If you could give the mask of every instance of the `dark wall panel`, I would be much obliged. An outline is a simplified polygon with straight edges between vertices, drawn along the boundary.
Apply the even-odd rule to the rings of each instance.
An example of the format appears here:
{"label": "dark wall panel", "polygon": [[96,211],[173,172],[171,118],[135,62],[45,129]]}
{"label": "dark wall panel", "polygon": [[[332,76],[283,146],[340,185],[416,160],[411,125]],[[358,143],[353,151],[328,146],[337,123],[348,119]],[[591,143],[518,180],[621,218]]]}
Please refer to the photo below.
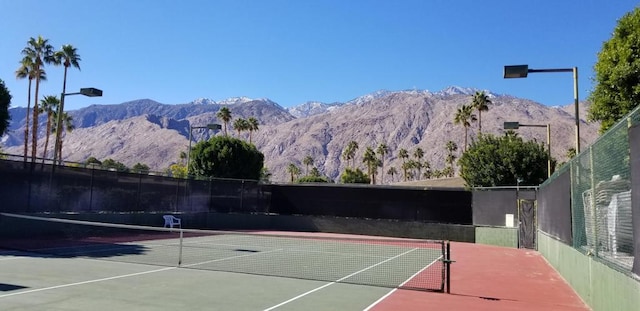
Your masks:
{"label": "dark wall panel", "polygon": [[363,187],[343,185],[275,185],[271,187],[271,205],[270,212],[283,215],[315,215],[380,219],[391,219],[463,224],[472,224],[471,199],[471,193],[464,190],[430,190],[388,187]]}
{"label": "dark wall panel", "polygon": [[472,206],[473,206],[473,225],[498,226],[505,226],[505,214],[514,214],[514,223],[517,218],[517,199],[536,200],[537,191],[533,190],[500,189],[502,190],[475,190],[472,192],[473,198]]}
{"label": "dark wall panel", "polygon": [[538,210],[539,228],[550,235],[559,239],[568,245],[572,245],[571,204],[571,177],[570,170],[566,170],[558,176],[551,183],[540,189],[538,204]]}
{"label": "dark wall panel", "polygon": [[473,192],[473,225],[505,226],[505,214],[513,214],[515,220],[517,217],[517,209],[516,190],[477,190]]}

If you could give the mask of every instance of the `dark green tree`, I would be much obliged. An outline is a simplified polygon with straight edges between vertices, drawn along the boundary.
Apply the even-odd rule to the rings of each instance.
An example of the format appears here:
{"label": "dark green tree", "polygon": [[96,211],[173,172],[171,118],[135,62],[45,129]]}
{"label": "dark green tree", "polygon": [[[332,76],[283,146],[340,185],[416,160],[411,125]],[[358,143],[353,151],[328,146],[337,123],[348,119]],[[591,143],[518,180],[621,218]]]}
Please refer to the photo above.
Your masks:
{"label": "dark green tree", "polygon": [[110,158],[103,160],[102,163],[102,167],[106,169],[115,170],[119,172],[129,172],[129,168],[127,166],[120,162]]}
{"label": "dark green tree", "polygon": [[387,170],[387,174],[391,175],[391,182],[394,182],[394,176],[398,174],[397,169],[395,167],[391,167]]}
{"label": "dark green tree", "polygon": [[260,180],[260,182],[265,183],[269,183],[271,182],[270,179],[272,176],[272,174],[267,167],[263,167],[261,171]]}
{"label": "dark green tree", "polygon": [[253,145],[239,139],[227,136],[215,136],[207,141],[200,142],[192,149],[191,156],[191,160],[189,164],[189,172],[195,176],[259,180],[264,166],[264,155]]}
{"label": "dark green tree", "polygon": [[371,181],[369,177],[361,170],[357,168],[356,169],[346,168],[344,172],[341,174],[340,179],[341,183],[347,184],[348,183],[356,183],[369,184]]}
{"label": "dark green tree", "polygon": [[313,167],[308,175],[301,178],[296,181],[298,183],[328,183],[330,182],[328,178],[324,176],[322,176],[319,170],[315,167]]}
{"label": "dark green tree", "polygon": [[356,152],[359,147],[357,142],[355,141],[350,141],[343,151],[342,156],[345,161],[347,165],[345,166],[349,166],[349,160],[353,161],[351,167],[355,168],[355,156]]}
{"label": "dark green tree", "polygon": [[413,164],[414,168],[418,170],[417,176],[418,180],[422,174],[422,160],[424,156],[424,152],[422,148],[418,147],[414,150],[413,156],[415,160]]}
{"label": "dark green tree", "polygon": [[131,171],[134,173],[145,174],[149,173],[150,169],[148,165],[137,162],[135,165],[132,166]]}
{"label": "dark green tree", "polygon": [[522,179],[521,185],[540,185],[547,177],[547,164],[548,154],[544,146],[533,141],[525,141],[520,137],[508,131],[504,136],[498,137],[489,134],[481,135],[470,145],[468,150],[462,154],[459,163],[461,176],[469,187],[490,186],[509,186],[516,185],[516,179]]}
{"label": "dark green tree", "polygon": [[447,155],[445,162],[447,163],[449,168],[450,168],[447,172],[449,177],[453,177],[453,176],[455,172],[454,163],[456,159],[456,157],[454,153],[458,148],[456,143],[452,141],[448,141],[446,145]]}
{"label": "dark green tree", "polygon": [[463,105],[462,107],[458,108],[454,117],[454,124],[459,124],[463,126],[465,135],[464,138],[464,150],[466,150],[468,145],[468,129],[471,125],[471,122],[475,122],[477,119],[473,111],[473,107],[469,105]]}
{"label": "dark green tree", "polygon": [[296,180],[296,183],[328,183],[330,182],[326,177],[322,176],[314,176],[308,175]]}
{"label": "dark green tree", "polygon": [[405,149],[403,148],[399,150],[398,157],[400,157],[401,158],[403,163],[402,162],[401,168],[403,169],[404,177],[404,181],[407,181],[408,179],[408,174],[407,170],[410,168],[407,164],[407,162],[406,162],[409,157],[408,151]]}
{"label": "dark green tree", "polygon": [[385,156],[389,154],[390,150],[390,148],[384,143],[380,143],[377,148],[376,151],[377,154],[380,155],[381,165],[382,170],[381,168],[380,184],[384,184],[384,177],[385,169],[384,171],[385,163]]}
{"label": "dark green tree", "polygon": [[232,118],[232,114],[229,108],[227,107],[222,107],[217,113],[216,115],[219,119],[223,121],[224,129],[224,135],[227,136],[227,128],[229,123]]}
{"label": "dark green tree", "polygon": [[249,132],[249,143],[252,143],[252,134],[253,132],[257,132],[259,129],[259,121],[254,117],[249,117],[247,121],[248,126],[247,129]]}
{"label": "dark green tree", "polygon": [[60,100],[56,96],[50,95],[44,97],[41,101],[39,109],[42,110],[38,113],[46,115],[46,128],[45,141],[42,159],[43,164],[47,156],[50,135],[52,132],[52,125],[54,121],[53,118],[60,104]]}
{"label": "dark green tree", "polygon": [[12,97],[9,91],[6,87],[3,80],[0,79],[0,136],[4,135],[4,134],[7,129],[9,125],[10,116],[9,111],[9,105],[10,107]]}
{"label": "dark green tree", "polygon": [[640,7],[636,7],[633,11],[626,14],[620,19],[610,39],[604,43],[598,55],[598,59],[594,67],[595,77],[593,78],[595,85],[589,98],[592,103],[588,111],[588,120],[593,121],[601,121],[600,132],[604,132],[612,126],[621,118],[640,104]]}
{"label": "dark green tree", "polygon": [[482,120],[481,115],[482,111],[488,111],[489,109],[489,105],[493,103],[491,101],[488,97],[483,91],[476,91],[473,96],[471,106],[472,108],[477,110],[478,112],[478,133],[481,134],[482,132]]}
{"label": "dark green tree", "polygon": [[299,167],[293,163],[290,163],[287,167],[287,171],[290,175],[291,177],[290,181],[293,183],[296,179],[299,174],[300,176],[301,171]]}
{"label": "dark green tree", "polygon": [[233,128],[237,131],[238,135],[238,138],[240,138],[241,132],[249,129],[249,124],[247,120],[243,118],[238,118],[234,120],[233,124]]}
{"label": "dark green tree", "polygon": [[372,147],[367,147],[365,151],[365,153],[363,157],[363,162],[367,168],[367,172],[372,184],[376,184],[376,179],[377,169],[381,164],[381,160],[377,158],[375,152]]}
{"label": "dark green tree", "polygon": [[41,77],[46,76],[44,68],[44,64],[50,64],[54,62],[54,50],[53,46],[49,44],[48,40],[38,35],[38,39],[32,37],[28,40],[27,45],[22,51],[23,56],[30,59],[32,66],[31,70],[33,73],[35,80],[34,102],[31,134],[32,136],[32,148],[31,152],[32,162],[35,162],[37,153],[38,127],[38,114],[40,110],[38,107],[38,101],[40,82],[44,81]]}
{"label": "dark green tree", "polygon": [[[53,65],[64,65],[64,70],[63,83],[62,94],[66,93],[66,82],[67,78],[68,68],[72,66],[80,70],[80,66],[79,63],[81,59],[80,55],[77,53],[77,49],[69,44],[63,45],[60,51],[56,51],[53,55]],[[56,135],[55,145],[54,149],[59,149],[61,142],[62,128],[63,124],[62,123],[56,128],[56,132],[59,131],[61,132]],[[60,102],[59,112],[64,113],[64,108],[63,106],[64,102]],[[57,155],[54,155],[54,160]],[[57,159],[61,161],[63,159]]]}
{"label": "dark green tree", "polygon": [[310,155],[307,155],[302,161],[306,168],[306,175],[309,175],[309,167],[311,164],[312,166],[314,161],[313,159]]}
{"label": "dark green tree", "polygon": [[102,165],[102,162],[96,158],[92,156],[93,157],[89,157],[85,162],[85,164],[89,165],[92,164],[100,166]]}

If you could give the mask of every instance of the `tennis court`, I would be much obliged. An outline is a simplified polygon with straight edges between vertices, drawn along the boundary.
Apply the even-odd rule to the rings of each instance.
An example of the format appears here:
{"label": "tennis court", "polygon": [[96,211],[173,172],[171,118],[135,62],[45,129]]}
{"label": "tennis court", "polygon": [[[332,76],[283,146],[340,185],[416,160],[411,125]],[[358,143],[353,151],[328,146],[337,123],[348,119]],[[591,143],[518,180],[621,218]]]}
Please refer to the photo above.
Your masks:
{"label": "tennis court", "polygon": [[154,310],[180,308],[194,310],[363,310],[376,306],[382,298],[398,288],[426,291],[443,291],[445,286],[445,243],[441,241],[347,237],[306,234],[295,236],[280,234],[265,234],[196,230],[167,229],[55,219],[19,215],[7,223],[26,230],[15,230],[12,236],[3,237],[0,246],[6,250],[0,253],[0,269],[2,276],[0,287],[0,304],[9,310],[114,310]]}

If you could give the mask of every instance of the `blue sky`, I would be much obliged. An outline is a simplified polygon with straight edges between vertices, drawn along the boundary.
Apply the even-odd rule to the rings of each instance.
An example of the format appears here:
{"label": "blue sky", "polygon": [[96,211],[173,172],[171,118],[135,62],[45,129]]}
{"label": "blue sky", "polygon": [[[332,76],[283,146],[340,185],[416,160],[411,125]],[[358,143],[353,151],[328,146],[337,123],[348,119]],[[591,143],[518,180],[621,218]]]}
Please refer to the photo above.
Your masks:
{"label": "blue sky", "polygon": [[[67,91],[72,93],[82,87],[96,87],[104,90],[103,98],[67,97],[65,107],[70,110],[93,104],[116,104],[135,99],[148,98],[167,104],[185,103],[202,97],[220,100],[231,97],[269,98],[287,108],[307,101],[342,102],[379,90],[425,89],[436,91],[451,85],[484,89],[534,100],[547,105],[567,105],[573,102],[573,81],[570,73],[532,74],[526,79],[502,79],[503,65],[529,64],[531,68],[561,68],[577,66],[580,72],[579,87],[581,100],[592,90],[593,66],[603,42],[609,39],[618,19],[638,5],[636,0],[543,0],[537,1],[479,0],[388,0],[384,1],[336,0],[205,0],[201,1],[133,0],[90,1],[60,0],[52,2],[26,0],[0,1],[2,40],[0,44],[0,74],[13,96],[12,107],[26,106],[27,81],[14,79],[21,51],[30,37],[44,36],[56,49],[65,44],[74,44],[82,58],[81,71],[69,71]],[[59,95],[62,88],[62,67],[48,66],[48,81],[42,84],[40,95]]]}

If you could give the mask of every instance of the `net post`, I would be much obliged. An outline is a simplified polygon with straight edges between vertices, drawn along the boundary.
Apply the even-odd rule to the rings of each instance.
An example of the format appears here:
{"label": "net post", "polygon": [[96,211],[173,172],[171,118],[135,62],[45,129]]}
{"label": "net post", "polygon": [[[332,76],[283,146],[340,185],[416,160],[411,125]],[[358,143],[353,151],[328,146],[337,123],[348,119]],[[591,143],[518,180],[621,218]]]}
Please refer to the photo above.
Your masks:
{"label": "net post", "polygon": [[179,236],[179,254],[178,263],[178,267],[181,266],[182,260],[183,241],[183,230],[180,225]]}
{"label": "net post", "polygon": [[446,241],[446,275],[447,273],[446,280],[446,292],[449,293],[450,293],[450,267],[451,263],[450,250],[450,242],[448,241]]}

